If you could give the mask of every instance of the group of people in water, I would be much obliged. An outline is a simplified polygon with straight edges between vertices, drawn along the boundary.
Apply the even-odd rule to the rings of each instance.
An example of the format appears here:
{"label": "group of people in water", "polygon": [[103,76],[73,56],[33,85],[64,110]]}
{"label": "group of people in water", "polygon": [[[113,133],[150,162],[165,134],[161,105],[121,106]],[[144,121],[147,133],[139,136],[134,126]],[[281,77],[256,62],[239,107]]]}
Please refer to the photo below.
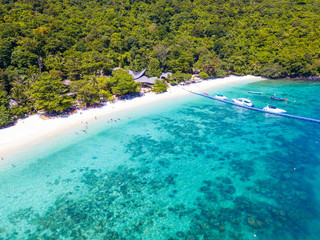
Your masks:
{"label": "group of people in water", "polygon": [[[122,120],[121,118],[114,118],[116,119],[110,118],[107,122],[107,123],[111,123],[116,122]],[[85,133],[86,134],[87,134],[88,124],[87,120],[85,123],[85,129],[80,130]],[[74,133],[77,135],[79,135],[79,133],[77,132]],[[96,121],[98,119],[96,115],[95,118]],[[131,118],[127,116],[127,119],[131,119]],[[84,124],[83,120],[82,122],[81,120],[81,124]]]}

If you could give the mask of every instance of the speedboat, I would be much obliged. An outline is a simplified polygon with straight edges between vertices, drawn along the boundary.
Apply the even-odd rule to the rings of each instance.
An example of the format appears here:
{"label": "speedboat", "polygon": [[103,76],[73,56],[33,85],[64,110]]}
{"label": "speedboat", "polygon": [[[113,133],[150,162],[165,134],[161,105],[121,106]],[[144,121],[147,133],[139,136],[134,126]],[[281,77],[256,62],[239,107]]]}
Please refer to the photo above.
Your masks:
{"label": "speedboat", "polygon": [[214,97],[218,99],[224,100],[229,99],[227,97],[221,94],[219,94],[217,93]]}
{"label": "speedboat", "polygon": [[263,108],[263,110],[275,113],[280,113],[287,112],[285,110],[277,108],[277,107],[269,105],[267,105],[267,106]]}
{"label": "speedboat", "polygon": [[252,91],[248,91],[248,93],[262,95],[264,93],[262,92],[258,92]]}
{"label": "speedboat", "polygon": [[241,105],[252,107],[254,107],[254,106],[250,100],[245,98],[235,98],[237,99],[232,99],[234,103]]}
{"label": "speedboat", "polygon": [[271,96],[271,99],[279,101],[286,101],[287,99],[274,96]]}

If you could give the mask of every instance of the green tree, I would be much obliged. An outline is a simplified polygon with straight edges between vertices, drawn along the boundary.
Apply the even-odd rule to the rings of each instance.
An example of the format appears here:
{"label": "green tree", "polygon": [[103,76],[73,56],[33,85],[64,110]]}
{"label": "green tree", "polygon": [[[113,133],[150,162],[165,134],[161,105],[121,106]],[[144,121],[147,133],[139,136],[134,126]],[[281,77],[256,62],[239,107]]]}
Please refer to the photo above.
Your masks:
{"label": "green tree", "polygon": [[107,100],[111,98],[112,94],[111,95],[112,90],[113,82],[111,78],[106,76],[102,76],[97,78],[99,93],[100,91],[100,96],[105,99],[107,99]]}
{"label": "green tree", "polygon": [[66,72],[65,66],[65,62],[66,60],[63,56],[59,55],[48,55],[45,60],[44,64],[47,69],[61,71],[62,73],[62,71]]}
{"label": "green tree", "polygon": [[175,73],[174,72],[173,76],[176,80],[177,83],[184,82],[190,80],[192,76],[191,74],[181,73],[183,72],[179,71]]}
{"label": "green tree", "polygon": [[199,75],[200,78],[205,79],[209,78],[209,75],[208,74],[204,72],[200,72]]}
{"label": "green tree", "polygon": [[0,68],[5,68],[9,66],[10,64],[11,56],[13,49],[14,44],[14,40],[12,38],[6,39],[1,39],[0,37]]}
{"label": "green tree", "polygon": [[8,100],[7,95],[5,91],[1,90],[0,91],[0,105],[3,106],[7,106],[9,102],[9,98]]}
{"label": "green tree", "polygon": [[13,122],[12,115],[10,111],[3,105],[0,105],[0,127],[6,126],[7,125]]}
{"label": "green tree", "polygon": [[189,73],[192,72],[193,58],[192,54],[188,51],[189,52],[185,52],[185,49],[184,49],[177,48],[172,51],[172,54],[171,58],[168,62],[169,67],[175,72],[182,71],[180,72],[185,72]]}
{"label": "green tree", "polygon": [[114,33],[111,35],[110,44],[110,48],[116,51],[121,51],[124,45],[124,42],[122,38],[120,33]]}
{"label": "green tree", "polygon": [[123,95],[132,92],[132,93],[137,92],[139,91],[140,87],[134,80],[133,78],[127,71],[123,70],[120,69],[113,72],[112,80],[114,84],[112,88],[112,93],[118,95]]}
{"label": "green tree", "polygon": [[208,59],[204,62],[202,68],[200,69],[209,75],[209,76],[216,77],[224,77],[227,73],[227,69],[226,65],[223,61],[218,58],[214,58],[212,59]]}
{"label": "green tree", "polygon": [[32,66],[33,65],[37,65],[38,63],[38,56],[35,54],[29,51],[22,48],[23,47],[17,46],[12,53],[11,59],[11,63],[21,69],[22,68],[28,68]]}
{"label": "green tree", "polygon": [[85,79],[86,80],[79,80],[74,82],[71,89],[75,91],[77,95],[76,100],[82,106],[87,106],[95,104],[100,102],[100,96],[98,87],[89,82]]}
{"label": "green tree", "polygon": [[147,75],[151,77],[160,77],[161,73],[160,63],[158,59],[154,58],[151,58],[149,62],[149,64],[147,68],[148,72],[147,70]]}
{"label": "green tree", "polygon": [[12,86],[10,94],[11,98],[15,100],[19,105],[14,107],[13,111],[15,115],[20,115],[28,112],[31,111],[31,107],[32,105],[30,99],[29,91],[31,88],[32,80],[33,82],[32,78],[28,78],[24,75],[20,75],[15,78],[15,80],[11,82],[11,86]]}
{"label": "green tree", "polygon": [[9,103],[9,100],[6,95],[7,95],[5,91],[1,90],[0,91],[0,127],[5,126],[9,124],[13,121],[12,119],[12,115],[11,111],[7,108]]}
{"label": "green tree", "polygon": [[166,47],[162,44],[160,43],[154,46],[154,50],[157,56],[160,61],[161,66],[164,67],[166,66],[167,60],[168,55],[171,49],[171,47]]}
{"label": "green tree", "polygon": [[283,69],[282,68],[279,64],[275,63],[276,64],[270,64],[265,66],[260,70],[260,74],[267,77],[274,78],[280,77],[283,73]]}
{"label": "green tree", "polygon": [[158,79],[157,80],[156,78],[155,83],[152,87],[152,90],[156,93],[161,93],[167,91],[168,86],[167,85],[165,81]]}
{"label": "green tree", "polygon": [[51,113],[56,112],[63,111],[69,108],[72,104],[72,98],[65,93],[67,89],[66,88],[59,79],[54,78],[46,72],[41,75],[41,76],[38,80],[33,83],[29,92],[31,101],[32,101],[36,110],[41,110],[45,112]]}

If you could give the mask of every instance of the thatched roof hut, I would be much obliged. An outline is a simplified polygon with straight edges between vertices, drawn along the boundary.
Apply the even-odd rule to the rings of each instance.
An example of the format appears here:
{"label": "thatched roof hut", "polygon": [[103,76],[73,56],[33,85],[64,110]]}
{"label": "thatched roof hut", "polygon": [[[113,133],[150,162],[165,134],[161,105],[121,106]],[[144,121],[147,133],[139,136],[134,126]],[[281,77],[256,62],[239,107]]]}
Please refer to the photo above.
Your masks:
{"label": "thatched roof hut", "polygon": [[19,105],[18,102],[12,99],[9,99],[9,105],[12,109],[13,106],[18,106]]}
{"label": "thatched roof hut", "polygon": [[143,76],[139,78],[134,80],[135,82],[139,82],[143,85],[141,86],[150,86],[155,84],[155,80],[159,78],[155,77],[149,78],[147,76]]}
{"label": "thatched roof hut", "polygon": [[70,85],[72,81],[67,79],[65,80],[62,81],[62,82],[65,86],[69,86]]}
{"label": "thatched roof hut", "polygon": [[141,78],[146,72],[148,70],[145,69],[140,72],[134,72],[131,70],[129,70],[129,73],[132,77],[133,75],[134,80]]}

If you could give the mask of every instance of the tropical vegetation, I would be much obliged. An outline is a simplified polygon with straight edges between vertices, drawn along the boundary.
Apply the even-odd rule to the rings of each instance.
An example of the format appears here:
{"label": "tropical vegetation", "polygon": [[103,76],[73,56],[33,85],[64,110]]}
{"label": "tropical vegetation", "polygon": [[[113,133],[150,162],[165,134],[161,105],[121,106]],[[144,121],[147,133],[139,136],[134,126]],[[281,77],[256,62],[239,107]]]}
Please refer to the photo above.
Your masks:
{"label": "tropical vegetation", "polygon": [[157,79],[156,78],[155,83],[152,87],[152,90],[156,93],[161,93],[167,91],[168,86],[167,85],[165,81],[163,80]]}
{"label": "tropical vegetation", "polygon": [[[18,117],[35,110],[40,110],[48,112],[62,111],[76,102],[82,105],[90,105],[105,99],[110,100],[113,94],[119,95],[137,91],[139,87],[123,72],[118,76],[108,77],[116,66],[137,71],[147,68],[147,76],[158,76],[165,71],[174,72],[178,77],[167,80],[173,84],[183,81],[185,75],[197,71],[212,77],[221,77],[230,73],[242,75],[247,74],[261,75],[270,77],[301,76],[320,75],[320,5],[318,0],[179,0],[19,0],[0,0],[0,125],[6,125],[14,114]],[[62,85],[62,81],[67,79],[71,81],[69,86]],[[18,105],[9,106],[9,99],[14,100]]]}

